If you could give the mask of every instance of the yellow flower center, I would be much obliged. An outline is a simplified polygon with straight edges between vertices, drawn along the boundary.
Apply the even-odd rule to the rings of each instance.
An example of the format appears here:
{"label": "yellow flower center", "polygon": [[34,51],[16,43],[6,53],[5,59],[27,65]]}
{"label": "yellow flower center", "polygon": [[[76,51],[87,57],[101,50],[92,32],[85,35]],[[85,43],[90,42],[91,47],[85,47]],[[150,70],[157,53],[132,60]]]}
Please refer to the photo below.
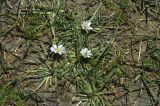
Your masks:
{"label": "yellow flower center", "polygon": [[55,51],[56,49],[57,53],[61,52],[61,48],[56,48]]}
{"label": "yellow flower center", "polygon": [[88,28],[87,24],[84,24],[83,28],[84,26],[84,29],[86,29]]}

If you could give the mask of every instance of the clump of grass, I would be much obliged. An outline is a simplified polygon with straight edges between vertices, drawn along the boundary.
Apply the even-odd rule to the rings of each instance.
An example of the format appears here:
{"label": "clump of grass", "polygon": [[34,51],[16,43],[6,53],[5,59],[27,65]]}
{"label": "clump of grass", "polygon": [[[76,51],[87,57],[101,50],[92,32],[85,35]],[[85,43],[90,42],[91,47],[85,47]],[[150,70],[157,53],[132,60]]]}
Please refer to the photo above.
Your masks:
{"label": "clump of grass", "polygon": [[24,94],[18,90],[13,87],[9,85],[9,86],[4,85],[0,87],[0,102],[1,106],[12,105],[20,106],[24,106]]}

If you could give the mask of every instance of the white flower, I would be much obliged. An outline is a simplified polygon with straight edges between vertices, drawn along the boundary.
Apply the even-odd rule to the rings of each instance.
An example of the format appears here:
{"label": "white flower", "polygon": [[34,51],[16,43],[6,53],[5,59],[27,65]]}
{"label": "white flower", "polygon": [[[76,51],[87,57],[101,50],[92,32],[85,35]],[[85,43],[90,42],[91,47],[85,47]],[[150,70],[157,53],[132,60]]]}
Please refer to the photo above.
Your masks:
{"label": "white flower", "polygon": [[64,49],[63,45],[60,45],[56,46],[58,45],[53,45],[50,49],[51,52],[58,53],[60,55],[67,53],[65,51],[65,47]]}
{"label": "white flower", "polygon": [[90,58],[92,54],[91,50],[90,50],[87,48],[83,48],[83,50],[82,48],[80,52],[81,54],[84,58]]}
{"label": "white flower", "polygon": [[89,25],[91,25],[91,21],[87,20],[85,21],[83,21],[81,25],[83,30],[87,30],[86,31],[88,34],[88,30],[92,30],[93,28]]}

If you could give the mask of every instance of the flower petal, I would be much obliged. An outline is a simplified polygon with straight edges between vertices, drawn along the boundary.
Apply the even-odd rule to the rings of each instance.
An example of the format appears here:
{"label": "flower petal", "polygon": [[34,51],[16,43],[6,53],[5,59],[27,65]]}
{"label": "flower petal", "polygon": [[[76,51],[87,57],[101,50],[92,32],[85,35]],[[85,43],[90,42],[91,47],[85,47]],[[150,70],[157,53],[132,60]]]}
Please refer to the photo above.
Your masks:
{"label": "flower petal", "polygon": [[54,47],[50,47],[50,51],[53,52],[55,52],[55,48]]}
{"label": "flower petal", "polygon": [[64,45],[59,45],[58,48],[62,48],[63,46]]}
{"label": "flower petal", "polygon": [[88,30],[93,30],[93,28],[92,27],[88,27]]}
{"label": "flower petal", "polygon": [[53,45],[53,46],[56,50],[57,46],[57,45]]}
{"label": "flower petal", "polygon": [[60,54],[58,55],[62,55],[62,52],[61,51],[57,52]]}
{"label": "flower petal", "polygon": [[88,21],[88,24],[87,24],[90,28],[91,22],[92,21]]}
{"label": "flower petal", "polygon": [[62,53],[65,54],[66,52],[64,46],[62,49]]}

